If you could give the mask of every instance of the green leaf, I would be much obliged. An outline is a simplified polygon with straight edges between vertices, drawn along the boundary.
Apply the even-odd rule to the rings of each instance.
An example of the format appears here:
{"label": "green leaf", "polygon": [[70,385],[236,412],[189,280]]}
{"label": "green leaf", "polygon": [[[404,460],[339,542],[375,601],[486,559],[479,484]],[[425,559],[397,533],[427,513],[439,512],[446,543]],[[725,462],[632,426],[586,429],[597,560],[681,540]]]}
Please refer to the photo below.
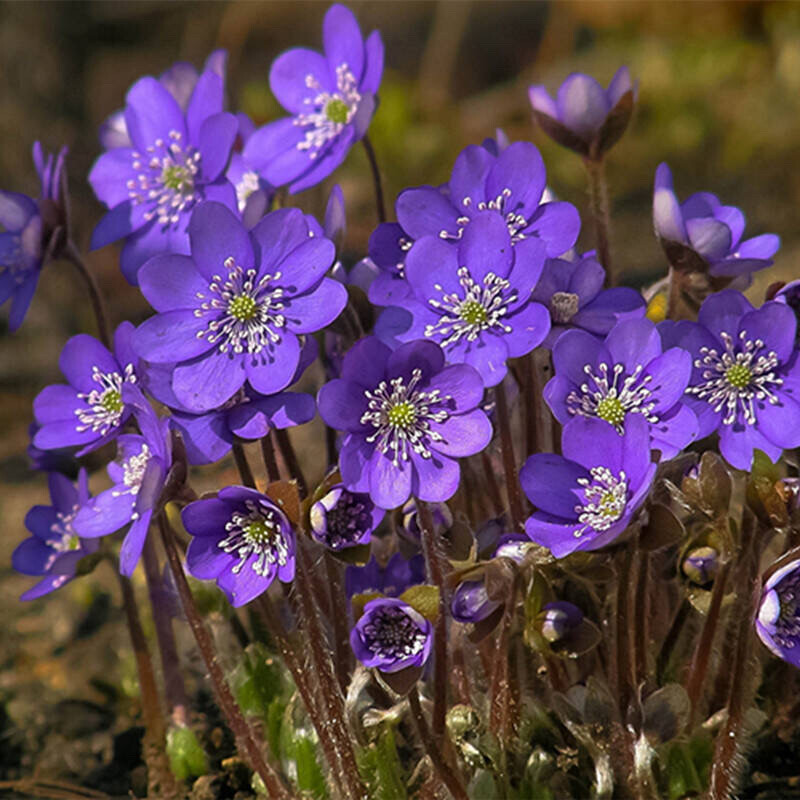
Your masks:
{"label": "green leaf", "polygon": [[194,731],[187,727],[171,727],[167,734],[166,748],[169,759],[171,771],[176,778],[183,781],[206,774],[209,769],[208,761],[205,752],[201,746]]}
{"label": "green leaf", "polygon": [[439,614],[440,593],[438,587],[427,585],[416,585],[406,590],[399,598],[409,605],[432,623],[436,624]]}
{"label": "green leaf", "polygon": [[297,771],[297,785],[300,790],[309,793],[317,798],[326,798],[327,790],[324,775],[318,763],[315,744],[308,736],[299,736],[294,739],[293,745]]}
{"label": "green leaf", "polygon": [[249,645],[232,675],[232,684],[237,701],[244,713],[258,716],[266,721],[269,717],[270,705],[275,698],[283,696],[285,689],[283,673],[278,664],[274,662],[270,653],[261,643]]}
{"label": "green leaf", "polygon": [[369,789],[369,797],[375,800],[406,800],[407,796],[403,775],[396,748],[394,733],[392,727],[384,724],[380,734],[375,741],[358,753],[359,769]]}

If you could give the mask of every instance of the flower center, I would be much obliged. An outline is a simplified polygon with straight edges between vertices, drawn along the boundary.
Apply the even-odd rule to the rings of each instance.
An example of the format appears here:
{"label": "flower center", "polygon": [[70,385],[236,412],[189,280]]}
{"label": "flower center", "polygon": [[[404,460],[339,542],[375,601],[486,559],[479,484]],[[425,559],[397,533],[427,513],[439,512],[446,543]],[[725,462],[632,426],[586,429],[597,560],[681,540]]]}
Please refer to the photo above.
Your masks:
{"label": "flower center", "polygon": [[506,204],[512,194],[510,188],[505,188],[494,199],[487,201],[480,201],[475,204],[472,198],[468,196],[462,199],[462,205],[466,213],[456,219],[457,231],[440,230],[439,237],[443,239],[460,240],[465,228],[470,222],[472,218],[469,212],[476,213],[487,211],[496,212],[504,218],[513,245],[528,237],[524,230],[529,226],[529,219],[519,212],[519,207],[512,209],[507,209]]}
{"label": "flower center", "polygon": [[397,607],[384,607],[373,611],[367,624],[363,628],[363,634],[367,648],[379,658],[392,661],[412,657],[423,650],[427,637],[405,610]]}
{"label": "flower center", "polygon": [[775,623],[775,629],[774,639],[782,648],[791,649],[797,645],[800,638],[800,574],[795,573],[787,576],[775,589],[777,595],[780,612]]}
{"label": "flower center", "polygon": [[627,477],[623,470],[616,477],[607,467],[594,467],[589,470],[591,478],[579,478],[577,482],[582,489],[584,503],[575,506],[575,510],[578,515],[578,520],[584,527],[575,531],[574,535],[578,538],[591,529],[595,531],[606,531],[623,516],[627,505]]}
{"label": "flower center", "polygon": [[[365,495],[352,493],[343,490],[338,499],[335,506],[324,512],[324,532],[315,537],[334,550],[356,543],[372,526],[372,520],[370,511],[372,504]],[[316,510],[312,509],[312,521]]]}
{"label": "flower center", "polygon": [[133,371],[133,364],[128,364],[121,374],[117,372],[103,374],[97,366],[92,366],[92,381],[98,384],[98,388],[86,393],[78,393],[77,397],[85,402],[85,406],[74,410],[78,421],[75,428],[79,432],[92,431],[101,437],[120,425],[123,414],[122,387],[124,383],[136,383],[136,377]]}
{"label": "flower center", "polygon": [[303,139],[296,146],[299,151],[309,150],[309,159],[315,159],[324,145],[341,133],[345,126],[351,122],[357,111],[362,98],[354,75],[345,62],[336,68],[336,91],[327,92],[313,75],[307,75],[305,81],[306,87],[316,93],[312,96],[305,98],[303,102],[308,108],[306,112],[298,114],[293,121],[294,125],[306,128]]}
{"label": "flower center", "polygon": [[753,426],[756,422],[755,401],[764,401],[776,406],[780,401],[773,390],[783,384],[783,379],[776,374],[775,369],[779,364],[777,354],[773,351],[766,351],[764,340],[748,340],[746,332],[741,331],[737,340],[725,331],[719,335],[726,348],[721,353],[713,348],[702,347],[699,352],[700,357],[695,360],[694,366],[702,370],[702,382],[688,388],[687,392],[707,401],[715,412],[724,412],[723,424],[731,425],[741,416],[746,424]]}
{"label": "flower center", "polygon": [[279,330],[285,326],[284,305],[281,299],[285,291],[280,287],[272,287],[272,282],[280,279],[282,273],[266,274],[257,280],[257,269],[244,269],[236,264],[233,258],[229,256],[224,263],[227,273],[226,279],[218,275],[213,276],[208,295],[202,292],[197,292],[197,299],[202,301],[194,311],[195,317],[212,316],[206,328],[196,334],[198,338],[204,338],[221,352],[257,354],[266,348],[270,350],[282,339]]}
{"label": "flower center", "polygon": [[57,521],[49,527],[53,537],[46,540],[47,546],[53,551],[49,556],[44,566],[45,570],[49,570],[56,559],[60,554],[80,549],[81,545],[79,537],[75,534],[72,528],[72,522],[80,507],[76,505],[68,512],[56,512]]}
{"label": "flower center", "polygon": [[276,567],[284,567],[289,561],[289,547],[284,530],[286,523],[276,510],[248,499],[245,503],[246,513],[235,511],[224,527],[228,535],[218,543],[218,547],[225,552],[233,555],[240,560],[232,569],[233,574],[238,574],[249,560],[251,569],[259,576],[269,577]]}
{"label": "flower center", "polygon": [[431,423],[440,424],[451,416],[444,405],[453,398],[448,395],[441,395],[440,390],[424,391],[416,389],[422,377],[421,369],[417,368],[412,371],[411,380],[406,384],[403,376],[382,382],[372,391],[364,391],[369,405],[359,421],[364,425],[372,425],[375,431],[367,437],[367,442],[377,442],[376,448],[386,455],[391,449],[393,462],[396,467],[401,460],[406,462],[412,452],[425,459],[431,458],[430,443],[443,441],[442,435],[431,427]]}
{"label": "flower center", "polygon": [[588,379],[578,389],[570,392],[566,399],[567,408],[570,414],[601,418],[613,425],[620,433],[624,433],[624,420],[627,413],[639,413],[651,424],[658,421],[658,416],[654,412],[656,402],[652,400],[649,385],[652,380],[652,375],[642,375],[643,365],[638,365],[632,373],[623,379],[625,369],[622,364],[615,364],[611,369],[607,363],[600,363],[596,375],[590,364],[586,364],[583,369]]}
{"label": "flower center", "polygon": [[503,321],[509,307],[517,298],[517,291],[510,288],[510,282],[490,272],[483,279],[481,284],[477,283],[465,266],[457,270],[461,292],[446,292],[440,283],[433,287],[442,294],[441,299],[431,298],[427,302],[439,315],[439,319],[434,323],[426,325],[424,336],[437,339],[441,347],[445,348],[464,338],[469,342],[475,341],[483,331],[493,329],[496,334],[510,333],[513,329]]}
{"label": "flower center", "polygon": [[579,309],[579,298],[577,294],[566,292],[555,292],[551,297],[549,303],[549,308],[553,323],[558,324],[568,324]]}
{"label": "flower center", "polygon": [[237,206],[240,213],[244,211],[248,200],[253,193],[259,190],[260,186],[260,180],[257,172],[251,170],[244,173],[239,181],[236,185]]}
{"label": "flower center", "polygon": [[134,152],[132,156],[132,166],[136,176],[127,182],[128,194],[134,205],[145,205],[149,208],[144,215],[146,222],[156,219],[161,226],[172,226],[178,223],[182,215],[193,207],[198,198],[195,188],[195,182],[200,166],[200,153],[194,148],[182,143],[183,136],[179,131],[171,130],[166,141],[160,138],[143,153]]}

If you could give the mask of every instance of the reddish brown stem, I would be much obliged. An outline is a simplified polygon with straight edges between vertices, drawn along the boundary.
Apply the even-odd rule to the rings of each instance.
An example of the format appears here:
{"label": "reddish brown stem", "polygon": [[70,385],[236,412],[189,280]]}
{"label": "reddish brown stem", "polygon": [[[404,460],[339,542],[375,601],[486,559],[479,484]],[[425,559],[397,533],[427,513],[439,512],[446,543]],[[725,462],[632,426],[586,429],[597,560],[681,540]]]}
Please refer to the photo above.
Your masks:
{"label": "reddish brown stem", "polygon": [[73,242],[69,240],[62,251],[63,257],[75,266],[85,283],[88,291],[90,300],[97,323],[100,341],[110,350],[114,349],[105,306],[98,284]]}
{"label": "reddish brown stem", "polygon": [[234,442],[232,449],[234,457],[243,485],[255,489],[256,485],[255,479],[253,473],[246,456],[243,446],[240,442]]}
{"label": "reddish brown stem", "polygon": [[506,489],[508,496],[512,523],[515,530],[521,532],[524,528],[524,514],[521,487],[519,483],[510,422],[510,413],[506,393],[502,382],[494,389],[497,403],[495,415],[499,428],[506,484]]}
{"label": "reddish brown stem", "polygon": [[292,478],[297,481],[299,493],[302,500],[308,493],[307,483],[302,471],[294,449],[286,430],[276,429],[274,433],[279,449],[289,472]]}

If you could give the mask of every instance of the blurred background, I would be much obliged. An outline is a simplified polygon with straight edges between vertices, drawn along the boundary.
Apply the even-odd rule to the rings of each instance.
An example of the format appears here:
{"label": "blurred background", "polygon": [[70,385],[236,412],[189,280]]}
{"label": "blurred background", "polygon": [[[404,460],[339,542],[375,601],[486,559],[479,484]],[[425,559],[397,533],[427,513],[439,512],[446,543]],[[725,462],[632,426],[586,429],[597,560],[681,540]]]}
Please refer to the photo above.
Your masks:
{"label": "blurred background", "polygon": [[[379,27],[387,48],[380,107],[370,130],[384,178],[388,203],[406,186],[446,181],[458,150],[503,128],[512,140],[531,139],[543,150],[551,189],[586,213],[587,198],[581,161],[533,128],[527,98],[527,85],[542,82],[553,91],[572,70],[590,73],[605,86],[621,63],[639,80],[640,102],[632,126],[610,155],[608,169],[613,205],[612,253],[632,286],[661,277],[666,265],[652,233],[650,210],[653,172],[661,160],[672,166],[679,196],[706,189],[745,211],[749,236],[771,231],[783,237],[775,267],[759,277],[750,292],[760,300],[769,281],[797,277],[800,140],[800,5],[789,2],[386,2],[350,2],[365,32]],[[60,380],[56,358],[66,338],[80,331],[96,332],[82,285],[69,264],[49,264],[23,328],[12,338],[6,332],[7,310],[0,313],[0,513],[4,522],[0,547],[0,780],[36,773],[98,786],[112,763],[120,775],[139,763],[123,737],[133,723],[135,676],[113,584],[100,577],[70,584],[61,594],[22,607],[15,599],[32,581],[10,572],[10,552],[25,537],[22,521],[30,505],[48,502],[44,477],[28,471],[25,453],[32,398],[46,384]],[[38,188],[29,150],[38,138],[49,151],[68,144],[75,239],[84,246],[102,212],[85,179],[99,149],[97,130],[104,117],[121,106],[128,87],[143,74],[159,74],[178,59],[200,66],[212,48],[229,50],[228,90],[231,110],[245,110],[259,125],[281,114],[267,84],[271,61],[282,50],[299,45],[320,49],[325,2],[80,2],[0,3],[0,187],[35,195]],[[347,204],[346,257],[352,261],[365,255],[367,239],[376,222],[367,163],[362,148],[355,148],[332,180],[289,201],[320,214],[333,179],[342,184]],[[118,272],[113,245],[87,258],[110,302],[113,322],[144,319],[150,308]],[[210,486],[226,478],[223,467],[203,472]],[[306,425],[300,441],[312,440],[316,430]],[[588,230],[581,240],[584,249],[592,246]]]}

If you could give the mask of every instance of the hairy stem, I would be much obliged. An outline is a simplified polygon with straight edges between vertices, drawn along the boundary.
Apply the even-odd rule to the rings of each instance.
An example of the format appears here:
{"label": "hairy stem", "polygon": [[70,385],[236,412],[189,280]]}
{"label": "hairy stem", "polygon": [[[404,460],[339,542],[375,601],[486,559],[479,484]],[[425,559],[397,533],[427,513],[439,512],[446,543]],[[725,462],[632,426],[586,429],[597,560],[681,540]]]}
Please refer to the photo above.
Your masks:
{"label": "hairy stem", "polygon": [[174,534],[163,512],[158,517],[159,526],[168,561],[174,577],[186,616],[212,681],[217,701],[235,738],[239,750],[262,780],[270,797],[288,800],[291,796],[277,772],[265,759],[244,716],[236,703],[219,664],[211,636],[194,602],[188,582],[184,573],[174,540]]}
{"label": "hairy stem", "polygon": [[280,472],[274,449],[274,444],[271,436],[269,433],[260,440],[261,450],[265,468],[267,474],[268,482],[272,483],[280,480]]}
{"label": "hairy stem", "polygon": [[86,284],[90,300],[96,320],[100,339],[109,350],[114,349],[105,305],[97,282],[74,244],[70,239],[65,246],[62,252],[64,258],[75,266]]}
{"label": "hairy stem", "polygon": [[505,388],[502,382],[494,389],[497,403],[495,416],[499,428],[506,484],[512,522],[514,530],[518,532],[524,530],[524,514],[521,487],[519,483],[511,429],[509,408]]}
{"label": "hairy stem", "polygon": [[618,278],[612,269],[609,238],[610,230],[610,222],[608,188],[605,172],[605,164],[603,159],[596,160],[586,159],[584,163],[587,171],[590,207],[590,213],[592,218],[599,261],[606,271],[606,286],[615,286]]}
{"label": "hairy stem", "polygon": [[276,429],[274,433],[279,449],[292,478],[297,481],[300,498],[303,499],[308,495],[308,486],[302,471],[294,449],[289,438],[287,431],[282,429]]}

